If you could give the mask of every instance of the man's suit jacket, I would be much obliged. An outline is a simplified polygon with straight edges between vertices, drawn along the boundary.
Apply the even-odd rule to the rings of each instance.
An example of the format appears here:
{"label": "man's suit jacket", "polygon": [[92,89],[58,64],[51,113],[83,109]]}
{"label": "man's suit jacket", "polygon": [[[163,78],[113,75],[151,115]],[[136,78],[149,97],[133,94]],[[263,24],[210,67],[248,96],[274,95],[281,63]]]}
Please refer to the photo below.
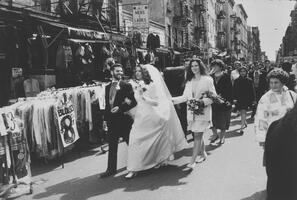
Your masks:
{"label": "man's suit jacket", "polygon": [[[105,97],[106,104],[105,113],[105,118],[108,123],[108,125],[109,129],[114,130],[121,131],[123,130],[124,132],[129,131],[127,130],[131,128],[131,120],[133,123],[133,121],[129,115],[125,114],[125,112],[126,112],[133,108],[137,105],[137,102],[134,96],[134,92],[132,86],[128,83],[124,81],[121,81],[117,84],[119,84],[119,90],[117,90],[114,100],[113,107],[119,106],[119,110],[116,114],[111,113],[111,107],[109,99],[110,94],[111,84],[110,84],[106,86]],[[128,104],[125,100],[126,99],[131,101],[132,102]]]}

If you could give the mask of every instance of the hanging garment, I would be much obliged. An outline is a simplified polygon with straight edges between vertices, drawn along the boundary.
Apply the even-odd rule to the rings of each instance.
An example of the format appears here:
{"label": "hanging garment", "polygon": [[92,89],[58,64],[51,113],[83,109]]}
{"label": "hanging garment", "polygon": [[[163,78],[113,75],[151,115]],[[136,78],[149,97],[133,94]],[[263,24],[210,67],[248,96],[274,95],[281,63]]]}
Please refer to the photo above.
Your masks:
{"label": "hanging garment", "polygon": [[74,112],[73,105],[71,101],[71,94],[63,93],[59,98],[59,99],[56,103],[56,110],[58,117],[59,132],[61,137],[62,142],[64,147],[66,147],[72,144],[77,141],[79,137],[76,125],[76,120]]}
{"label": "hanging garment", "polygon": [[68,46],[60,44],[58,47],[56,57],[56,65],[57,69],[68,69],[68,68],[71,64],[73,60],[72,50],[70,46]]}
{"label": "hanging garment", "polygon": [[31,78],[30,78],[26,80],[25,79],[24,84],[25,96],[28,97],[33,97],[37,96],[38,93],[40,93],[40,89],[38,80]]}

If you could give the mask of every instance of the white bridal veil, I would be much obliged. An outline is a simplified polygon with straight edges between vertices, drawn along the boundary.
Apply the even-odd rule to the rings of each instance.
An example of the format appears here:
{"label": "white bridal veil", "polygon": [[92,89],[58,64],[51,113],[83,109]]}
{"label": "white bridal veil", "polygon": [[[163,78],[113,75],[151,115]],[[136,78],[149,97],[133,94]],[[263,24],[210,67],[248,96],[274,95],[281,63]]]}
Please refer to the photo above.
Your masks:
{"label": "white bridal veil", "polygon": [[142,67],[145,67],[150,75],[152,80],[156,87],[156,91],[158,99],[158,106],[155,107],[156,112],[158,113],[163,120],[162,120],[164,124],[164,130],[169,133],[169,140],[171,141],[172,145],[173,151],[178,151],[182,149],[186,144],[185,139],[180,121],[175,110],[174,106],[172,102],[172,97],[158,69],[151,65],[145,65]]}

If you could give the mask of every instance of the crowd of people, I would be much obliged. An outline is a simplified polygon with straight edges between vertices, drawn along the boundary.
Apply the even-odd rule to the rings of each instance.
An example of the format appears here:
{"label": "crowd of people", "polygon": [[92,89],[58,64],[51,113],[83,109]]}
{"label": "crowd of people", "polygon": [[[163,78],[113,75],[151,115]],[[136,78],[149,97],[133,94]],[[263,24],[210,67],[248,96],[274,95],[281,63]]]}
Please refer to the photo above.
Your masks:
{"label": "crowd of people", "polygon": [[[117,152],[119,139],[121,136],[128,145],[127,179],[135,177],[138,172],[167,165],[170,160],[174,159],[174,153],[180,151],[189,146],[187,141],[174,105],[187,102],[187,131],[193,134],[193,146],[192,156],[187,166],[187,170],[193,170],[197,164],[207,160],[207,154],[203,137],[207,129],[212,129],[213,134],[210,144],[218,146],[224,144],[226,132],[229,129],[232,111],[241,117],[240,134],[244,134],[244,130],[247,126],[247,110],[253,111],[251,117],[254,121],[255,133],[260,146],[264,149],[263,163],[267,170],[268,180],[267,187],[268,199],[297,199],[297,193],[293,186],[297,184],[297,175],[296,171],[297,163],[297,151],[292,151],[297,148],[297,139],[294,133],[296,119],[292,117],[297,110],[296,101],[297,95],[294,91],[297,68],[294,64],[290,69],[273,65],[267,60],[263,63],[257,62],[249,65],[236,61],[233,67],[227,67],[221,59],[214,59],[208,67],[197,57],[190,60],[185,70],[185,80],[183,92],[180,96],[172,97],[163,79],[162,73],[152,65],[148,64],[136,67],[132,78],[128,81],[123,81],[123,67],[119,64],[112,63],[110,69],[112,81],[106,88],[106,106],[105,119],[108,125],[108,138],[109,150],[107,170],[99,177],[108,177],[117,173]],[[194,102],[194,110],[189,102]],[[289,137],[284,139],[286,133]]]}

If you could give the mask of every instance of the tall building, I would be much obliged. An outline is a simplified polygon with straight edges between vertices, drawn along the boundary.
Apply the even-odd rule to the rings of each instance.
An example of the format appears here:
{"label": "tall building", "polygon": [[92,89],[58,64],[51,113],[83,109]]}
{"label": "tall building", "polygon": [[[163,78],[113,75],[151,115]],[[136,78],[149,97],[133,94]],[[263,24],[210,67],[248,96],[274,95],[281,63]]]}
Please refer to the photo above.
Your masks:
{"label": "tall building", "polygon": [[[119,11],[121,11],[119,15],[119,25],[124,32],[128,35],[137,32],[141,33],[143,44],[145,48],[148,35],[151,33],[159,37],[161,46],[165,46],[169,47],[172,45],[171,32],[171,20],[170,19],[172,15],[172,9],[170,5],[171,0],[161,0],[163,1],[157,0],[123,0],[119,5]],[[138,5],[147,5],[149,22],[149,26],[145,28],[138,28],[133,25],[133,8]]]}
{"label": "tall building", "polygon": [[211,52],[216,49],[216,45],[217,39],[216,41],[217,36],[216,21],[217,21],[216,8],[216,0],[208,0],[207,3],[207,7],[206,18],[207,24],[206,28],[207,32],[207,38],[206,49],[207,47],[210,51]]}
{"label": "tall building", "polygon": [[172,31],[174,48],[180,50],[187,50],[191,49],[194,44],[194,23],[195,17],[193,17],[193,12],[194,6],[195,4],[190,0],[172,0],[172,2],[174,9],[174,15],[172,23]]}
{"label": "tall building", "polygon": [[248,40],[248,45],[247,60],[246,58],[247,62],[251,63],[254,62],[253,57],[253,56],[254,40],[252,31],[252,27],[248,26],[248,36],[247,34]]}
{"label": "tall building", "polygon": [[238,26],[237,35],[236,37],[238,41],[238,48],[236,53],[238,58],[245,59],[246,59],[248,52],[248,37],[247,20],[248,16],[242,4],[239,4],[235,6],[235,12],[237,17]]}
{"label": "tall building", "polygon": [[260,32],[258,27],[252,27],[252,31],[253,45],[253,61],[260,61],[261,59],[261,54],[260,37]]}
{"label": "tall building", "polygon": [[194,5],[193,19],[194,31],[194,43],[196,43],[200,50],[200,53],[206,57],[211,57],[212,53],[213,52],[217,51],[218,31],[219,26],[217,20],[217,16],[220,12],[221,10],[221,6],[217,2],[217,0],[195,0]]}
{"label": "tall building", "polygon": [[297,40],[296,36],[297,32],[297,3],[296,3],[293,10],[292,10],[290,15],[291,17],[291,21],[285,33],[285,35],[283,38],[283,45],[284,57],[293,56],[297,56]]}
{"label": "tall building", "polygon": [[297,59],[297,36],[296,38],[297,32],[297,1],[293,9],[290,14],[291,20],[291,21],[287,28],[284,36],[282,40],[282,43],[278,51],[277,58],[276,58],[277,63],[289,62],[294,63]]}
{"label": "tall building", "polygon": [[217,0],[216,3],[216,28],[217,32],[216,39],[216,48],[221,51],[226,51],[227,49],[227,36],[226,31],[224,28],[224,22],[225,22],[227,18],[226,13],[224,10],[224,6],[226,3],[226,2],[221,0]]}
{"label": "tall building", "polygon": [[233,0],[229,0],[225,2],[223,6],[223,10],[225,14],[225,18],[226,17],[223,21],[223,29],[226,34],[225,33],[226,41],[226,46],[228,52],[232,51],[232,42],[234,38],[234,31],[232,31],[233,26],[233,19],[231,17],[233,13],[233,9],[235,4],[235,1]]}

